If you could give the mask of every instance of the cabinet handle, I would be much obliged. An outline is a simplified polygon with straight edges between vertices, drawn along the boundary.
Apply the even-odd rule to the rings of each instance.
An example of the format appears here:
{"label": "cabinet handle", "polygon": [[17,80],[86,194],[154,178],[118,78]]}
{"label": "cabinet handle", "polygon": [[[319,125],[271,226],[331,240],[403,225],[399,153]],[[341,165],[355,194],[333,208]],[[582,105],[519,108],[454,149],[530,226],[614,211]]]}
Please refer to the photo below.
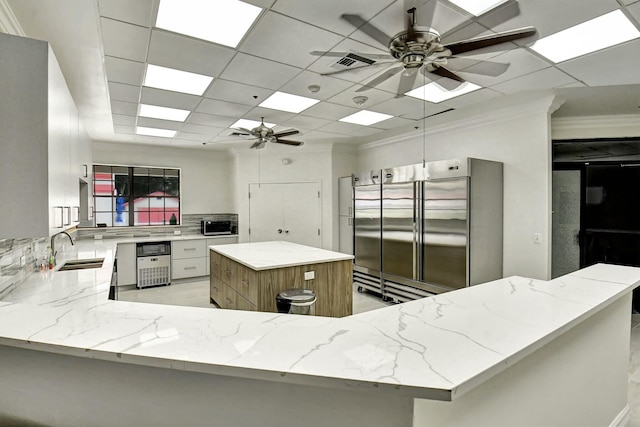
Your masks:
{"label": "cabinet handle", "polygon": [[71,223],[71,207],[66,206],[66,207],[62,208],[64,209],[63,218],[63,225],[66,226],[70,225]]}
{"label": "cabinet handle", "polygon": [[348,208],[348,215],[352,215],[352,208],[350,205]]}
{"label": "cabinet handle", "polygon": [[193,251],[197,249],[195,248],[186,248],[183,250],[188,251]]}
{"label": "cabinet handle", "polygon": [[184,267],[184,270],[188,270],[195,269],[197,268],[194,266],[190,266],[192,267]]}
{"label": "cabinet handle", "polygon": [[64,207],[60,206],[58,206],[53,208],[54,210],[54,226],[57,228],[63,228],[64,226],[63,214],[64,212]]}

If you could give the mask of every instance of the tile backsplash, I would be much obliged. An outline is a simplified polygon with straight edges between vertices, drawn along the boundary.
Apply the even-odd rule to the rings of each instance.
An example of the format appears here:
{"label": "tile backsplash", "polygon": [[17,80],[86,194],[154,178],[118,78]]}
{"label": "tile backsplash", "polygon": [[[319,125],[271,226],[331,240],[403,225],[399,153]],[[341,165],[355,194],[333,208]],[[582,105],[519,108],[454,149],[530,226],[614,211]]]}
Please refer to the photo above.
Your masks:
{"label": "tile backsplash", "polygon": [[176,230],[180,231],[182,235],[187,235],[200,234],[200,224],[201,220],[229,220],[237,227],[238,215],[227,213],[218,213],[214,214],[182,214],[182,224],[173,226],[154,226],[132,227],[81,228],[77,229],[77,239],[94,239],[95,235],[101,235],[103,239],[116,238],[147,237],[173,235]]}
{"label": "tile backsplash", "polygon": [[32,239],[0,239],[0,299],[14,287],[26,279],[29,274],[33,272],[37,265],[40,258],[46,255],[49,243],[46,237]]}

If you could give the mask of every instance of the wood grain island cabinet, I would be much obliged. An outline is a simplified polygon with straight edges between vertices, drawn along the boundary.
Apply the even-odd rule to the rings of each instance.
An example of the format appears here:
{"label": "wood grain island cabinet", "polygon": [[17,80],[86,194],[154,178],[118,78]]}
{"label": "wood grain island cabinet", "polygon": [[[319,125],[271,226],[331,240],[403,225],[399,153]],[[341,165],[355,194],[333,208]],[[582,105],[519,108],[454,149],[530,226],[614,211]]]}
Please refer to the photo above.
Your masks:
{"label": "wood grain island cabinet", "polygon": [[275,298],[279,292],[292,288],[300,288],[314,290],[317,299],[315,309],[317,316],[340,317],[352,315],[352,262],[353,256],[346,254],[285,242],[259,242],[210,246],[210,299],[222,308],[254,311],[277,312]]}

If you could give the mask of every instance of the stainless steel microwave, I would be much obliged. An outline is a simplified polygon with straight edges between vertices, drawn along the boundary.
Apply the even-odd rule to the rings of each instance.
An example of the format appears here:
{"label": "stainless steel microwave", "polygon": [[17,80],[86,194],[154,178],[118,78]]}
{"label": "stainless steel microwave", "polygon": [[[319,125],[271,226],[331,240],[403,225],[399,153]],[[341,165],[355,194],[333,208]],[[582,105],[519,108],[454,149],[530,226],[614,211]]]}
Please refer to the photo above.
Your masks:
{"label": "stainless steel microwave", "polygon": [[232,221],[228,220],[201,220],[201,233],[204,235],[228,235],[232,234]]}

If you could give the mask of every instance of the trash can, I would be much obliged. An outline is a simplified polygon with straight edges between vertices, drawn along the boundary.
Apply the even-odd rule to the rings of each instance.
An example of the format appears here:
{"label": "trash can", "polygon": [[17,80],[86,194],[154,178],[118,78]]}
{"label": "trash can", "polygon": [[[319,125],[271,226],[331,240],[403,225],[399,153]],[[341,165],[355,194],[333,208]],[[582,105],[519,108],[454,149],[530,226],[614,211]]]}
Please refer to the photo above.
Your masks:
{"label": "trash can", "polygon": [[316,297],[314,292],[310,290],[298,288],[284,290],[276,295],[276,305],[279,313],[285,313],[305,315],[315,315],[315,307]]}

